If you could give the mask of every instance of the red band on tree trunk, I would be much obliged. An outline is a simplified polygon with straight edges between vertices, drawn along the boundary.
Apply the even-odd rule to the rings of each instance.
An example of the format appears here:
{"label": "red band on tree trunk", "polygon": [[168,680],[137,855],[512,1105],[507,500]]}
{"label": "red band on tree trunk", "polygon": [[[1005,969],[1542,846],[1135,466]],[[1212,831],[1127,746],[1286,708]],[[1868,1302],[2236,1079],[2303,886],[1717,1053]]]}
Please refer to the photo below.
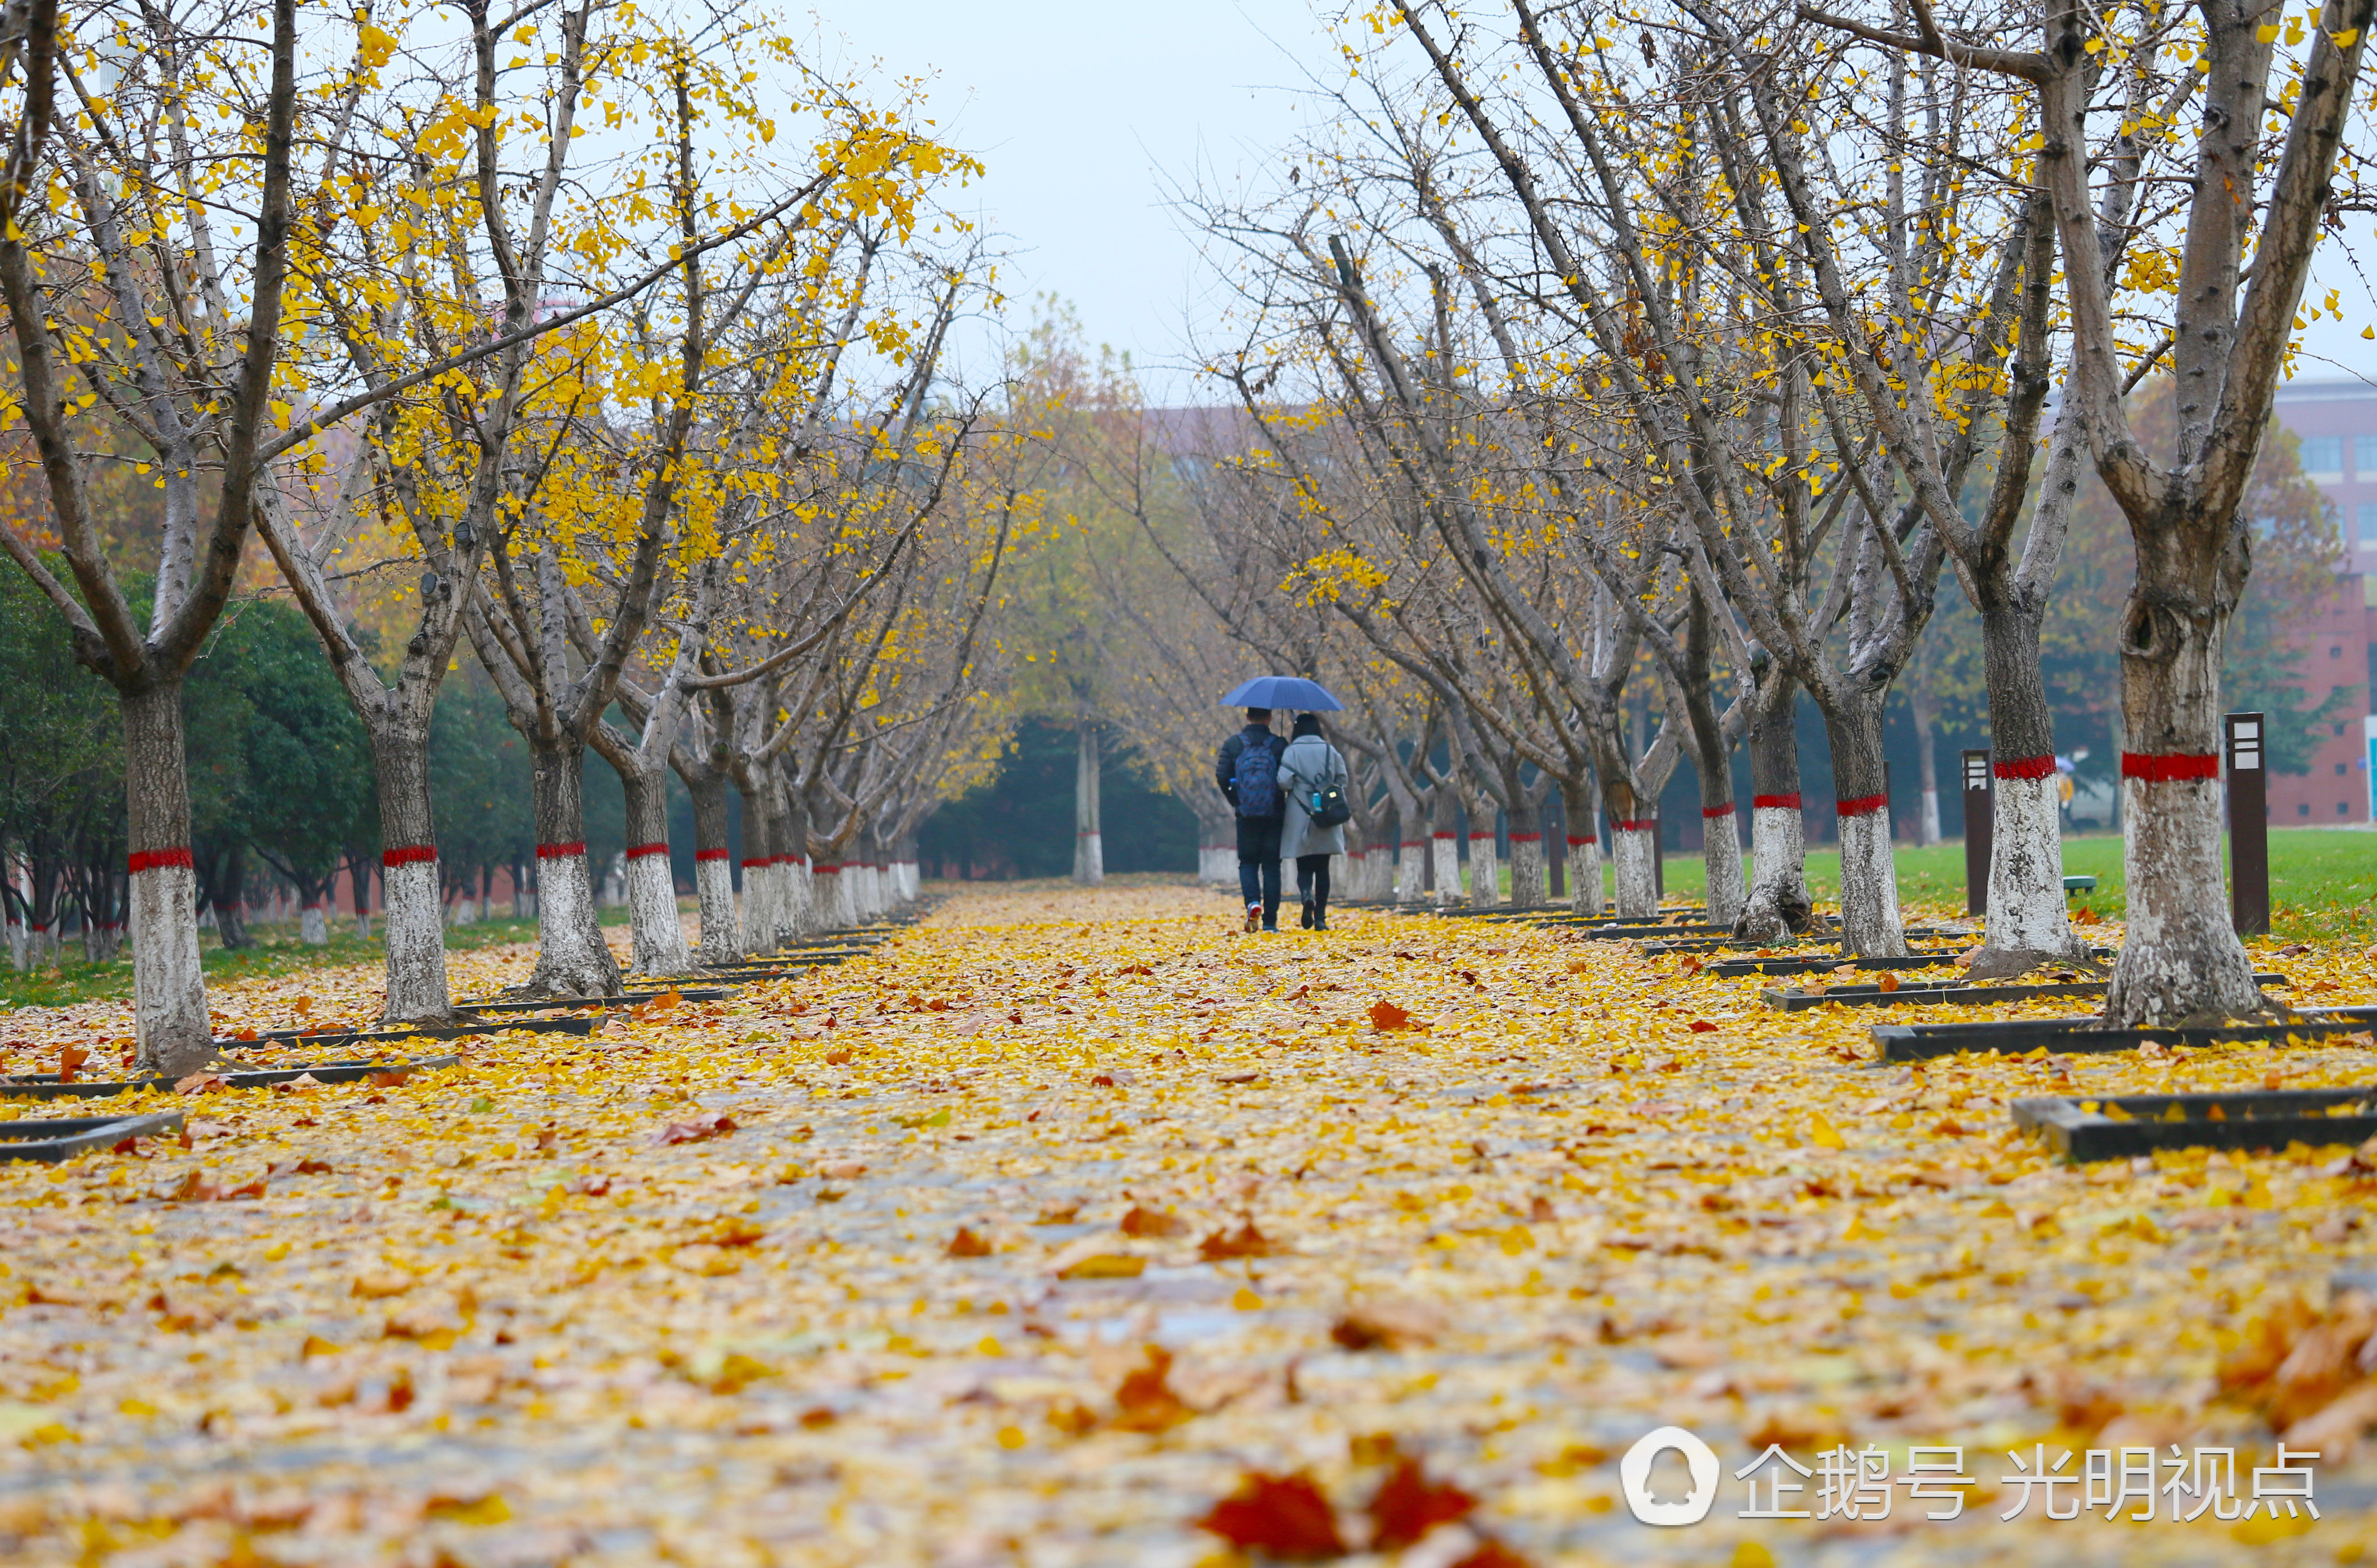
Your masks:
{"label": "red band on tree trunk", "polygon": [[130,853],[128,856],[128,874],[137,875],[146,871],[172,868],[192,868],[194,864],[191,850],[185,846]]}
{"label": "red band on tree trunk", "polygon": [[1509,836],[1512,844],[1539,842],[1542,836],[1540,832],[1513,832]]}
{"label": "red band on tree trunk", "polygon": [[695,856],[697,862],[724,861],[729,858],[729,851],[723,848],[717,849],[698,850]]}
{"label": "red band on tree trunk", "polygon": [[1736,811],[1733,802],[1727,802],[1718,806],[1702,808],[1702,814],[1704,820],[1713,820],[1731,816]]}
{"label": "red band on tree trunk", "polygon": [[1567,842],[1570,846],[1590,845],[1596,842],[1595,835],[1589,833],[1582,836],[1571,834],[1567,836]]}
{"label": "red band on tree trunk", "polygon": [[669,848],[666,842],[631,846],[625,850],[625,858],[634,860],[655,856],[667,856]]}
{"label": "red band on tree trunk", "polygon": [[1787,794],[1753,796],[1753,808],[1800,809],[1802,802],[1801,795],[1795,792]]}
{"label": "red band on tree trunk", "polygon": [[2217,779],[2221,761],[2216,754],[2142,754],[2124,751],[2121,757],[2121,776],[2149,783],[2188,782]]}
{"label": "red band on tree trunk", "polygon": [[585,856],[585,845],[582,840],[565,844],[542,844],[537,846],[536,853],[539,860],[556,859]]}
{"label": "red band on tree trunk", "polygon": [[1440,831],[1434,832],[1433,837],[1438,840],[1454,840],[1458,834],[1449,831]]}
{"label": "red band on tree trunk", "polygon": [[411,864],[428,864],[436,862],[438,853],[434,845],[410,845],[385,849],[381,857],[384,868]]}
{"label": "red band on tree trunk", "polygon": [[1863,796],[1836,800],[1836,815],[1844,820],[1876,813],[1887,806],[1887,796],[1879,794]]}
{"label": "red band on tree trunk", "polygon": [[2041,780],[2055,772],[2055,758],[2050,754],[1994,763],[1991,771],[1996,778],[2011,780]]}
{"label": "red band on tree trunk", "polygon": [[1407,840],[1401,842],[1401,847],[1407,848],[1422,847],[1426,841]]}
{"label": "red band on tree trunk", "polygon": [[839,875],[840,867],[832,863],[820,863],[814,868],[814,871],[818,874],[826,875]]}
{"label": "red band on tree trunk", "polygon": [[1613,819],[1613,826],[1616,831],[1646,832],[1654,831],[1657,825],[1657,820],[1654,818],[1629,820]]}

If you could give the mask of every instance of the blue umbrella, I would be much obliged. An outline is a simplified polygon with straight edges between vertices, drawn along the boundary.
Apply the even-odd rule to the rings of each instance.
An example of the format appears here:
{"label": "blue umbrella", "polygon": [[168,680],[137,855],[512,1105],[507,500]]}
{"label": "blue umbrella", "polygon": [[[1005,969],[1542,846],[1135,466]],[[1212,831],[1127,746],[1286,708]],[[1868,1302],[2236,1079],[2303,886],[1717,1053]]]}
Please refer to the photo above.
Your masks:
{"label": "blue umbrella", "polygon": [[1296,676],[1260,676],[1238,686],[1221,700],[1220,706],[1305,712],[1344,712],[1344,705],[1318,682]]}

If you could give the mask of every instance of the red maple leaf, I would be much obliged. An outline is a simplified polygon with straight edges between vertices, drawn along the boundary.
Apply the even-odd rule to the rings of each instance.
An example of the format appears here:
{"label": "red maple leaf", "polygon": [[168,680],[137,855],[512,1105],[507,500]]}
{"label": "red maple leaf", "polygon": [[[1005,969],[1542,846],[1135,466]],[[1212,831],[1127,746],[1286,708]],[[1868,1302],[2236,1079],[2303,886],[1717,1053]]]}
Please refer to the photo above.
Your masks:
{"label": "red maple leaf", "polygon": [[1308,1474],[1300,1472],[1282,1477],[1253,1470],[1243,1477],[1236,1493],[1219,1502],[1195,1525],[1241,1549],[1260,1550],[1283,1560],[1308,1561],[1342,1555],[1347,1550],[1327,1498]]}
{"label": "red maple leaf", "polygon": [[1417,1460],[1399,1458],[1368,1505],[1373,1523],[1372,1546],[1379,1550],[1398,1550],[1415,1543],[1438,1525],[1459,1522],[1475,1509],[1478,1500],[1453,1484],[1428,1480]]}

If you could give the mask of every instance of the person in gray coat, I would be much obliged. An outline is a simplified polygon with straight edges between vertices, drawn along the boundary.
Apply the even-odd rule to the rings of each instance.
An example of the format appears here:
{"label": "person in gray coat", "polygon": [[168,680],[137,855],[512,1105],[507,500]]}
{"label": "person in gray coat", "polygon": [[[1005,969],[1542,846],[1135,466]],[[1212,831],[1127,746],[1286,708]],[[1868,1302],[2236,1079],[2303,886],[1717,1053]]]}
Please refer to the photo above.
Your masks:
{"label": "person in gray coat", "polygon": [[1326,908],[1330,889],[1329,857],[1345,851],[1343,823],[1322,826],[1312,820],[1316,796],[1326,796],[1332,788],[1341,796],[1349,787],[1350,772],[1343,755],[1325,739],[1317,714],[1298,715],[1280,765],[1277,781],[1287,804],[1280,847],[1281,860],[1294,860],[1298,892],[1303,904],[1302,927],[1326,930]]}

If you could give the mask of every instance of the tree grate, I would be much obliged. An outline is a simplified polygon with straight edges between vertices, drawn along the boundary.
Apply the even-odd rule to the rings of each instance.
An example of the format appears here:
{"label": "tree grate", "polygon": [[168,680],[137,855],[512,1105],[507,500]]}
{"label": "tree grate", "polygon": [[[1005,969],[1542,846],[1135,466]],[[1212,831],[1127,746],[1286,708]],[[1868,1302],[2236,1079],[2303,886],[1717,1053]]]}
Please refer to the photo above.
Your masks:
{"label": "tree grate", "polygon": [[2016,1128],[2041,1137],[2052,1149],[2077,1162],[2131,1157],[2166,1149],[2202,1147],[2240,1150],[2279,1149],[2297,1143],[2313,1146],[2359,1143],[2377,1134],[2377,1091],[2363,1087],[2324,1090],[2243,1091],[2091,1097],[2038,1096],[2016,1098],[2010,1107]]}
{"label": "tree grate", "polygon": [[1876,1025],[1870,1032],[1878,1061],[1908,1061],[1950,1056],[1967,1051],[2014,1054],[2035,1051],[2096,1054],[2132,1049],[2147,1043],[2198,1047],[2219,1043],[2295,1043],[2377,1029],[2377,1007],[2353,1007],[2301,1012],[2284,1022],[2207,1025],[2153,1025],[2131,1028],[2106,1027],[2095,1017]]}
{"label": "tree grate", "polygon": [[[449,1055],[387,1060],[349,1060],[317,1062],[270,1069],[234,1070],[218,1073],[227,1089],[268,1087],[309,1074],[323,1084],[352,1082],[381,1074],[397,1073],[400,1080],[412,1072],[456,1066],[460,1058]],[[61,1083],[56,1073],[32,1073],[0,1079],[0,1098],[102,1098],[147,1090],[172,1092],[175,1081],[161,1077],[115,1081],[82,1081]],[[3,1128],[19,1123],[0,1123]]]}
{"label": "tree grate", "polygon": [[0,1123],[0,1161],[30,1161],[54,1163],[89,1150],[112,1147],[130,1138],[161,1136],[180,1131],[184,1122],[183,1112],[170,1111],[110,1117],[25,1119]]}
{"label": "tree grate", "polygon": [[[2079,999],[2104,995],[2107,984],[2101,980],[2061,983],[1902,987],[1885,992],[1877,985],[1841,986],[1813,993],[1793,988],[1769,988],[1761,994],[1768,1007],[1786,1011],[1804,1011],[1831,1003],[1851,1006],[1966,1005],[2045,998]],[[2284,975],[2264,972],[2254,976],[2262,985],[2285,987],[2289,983]]]}

